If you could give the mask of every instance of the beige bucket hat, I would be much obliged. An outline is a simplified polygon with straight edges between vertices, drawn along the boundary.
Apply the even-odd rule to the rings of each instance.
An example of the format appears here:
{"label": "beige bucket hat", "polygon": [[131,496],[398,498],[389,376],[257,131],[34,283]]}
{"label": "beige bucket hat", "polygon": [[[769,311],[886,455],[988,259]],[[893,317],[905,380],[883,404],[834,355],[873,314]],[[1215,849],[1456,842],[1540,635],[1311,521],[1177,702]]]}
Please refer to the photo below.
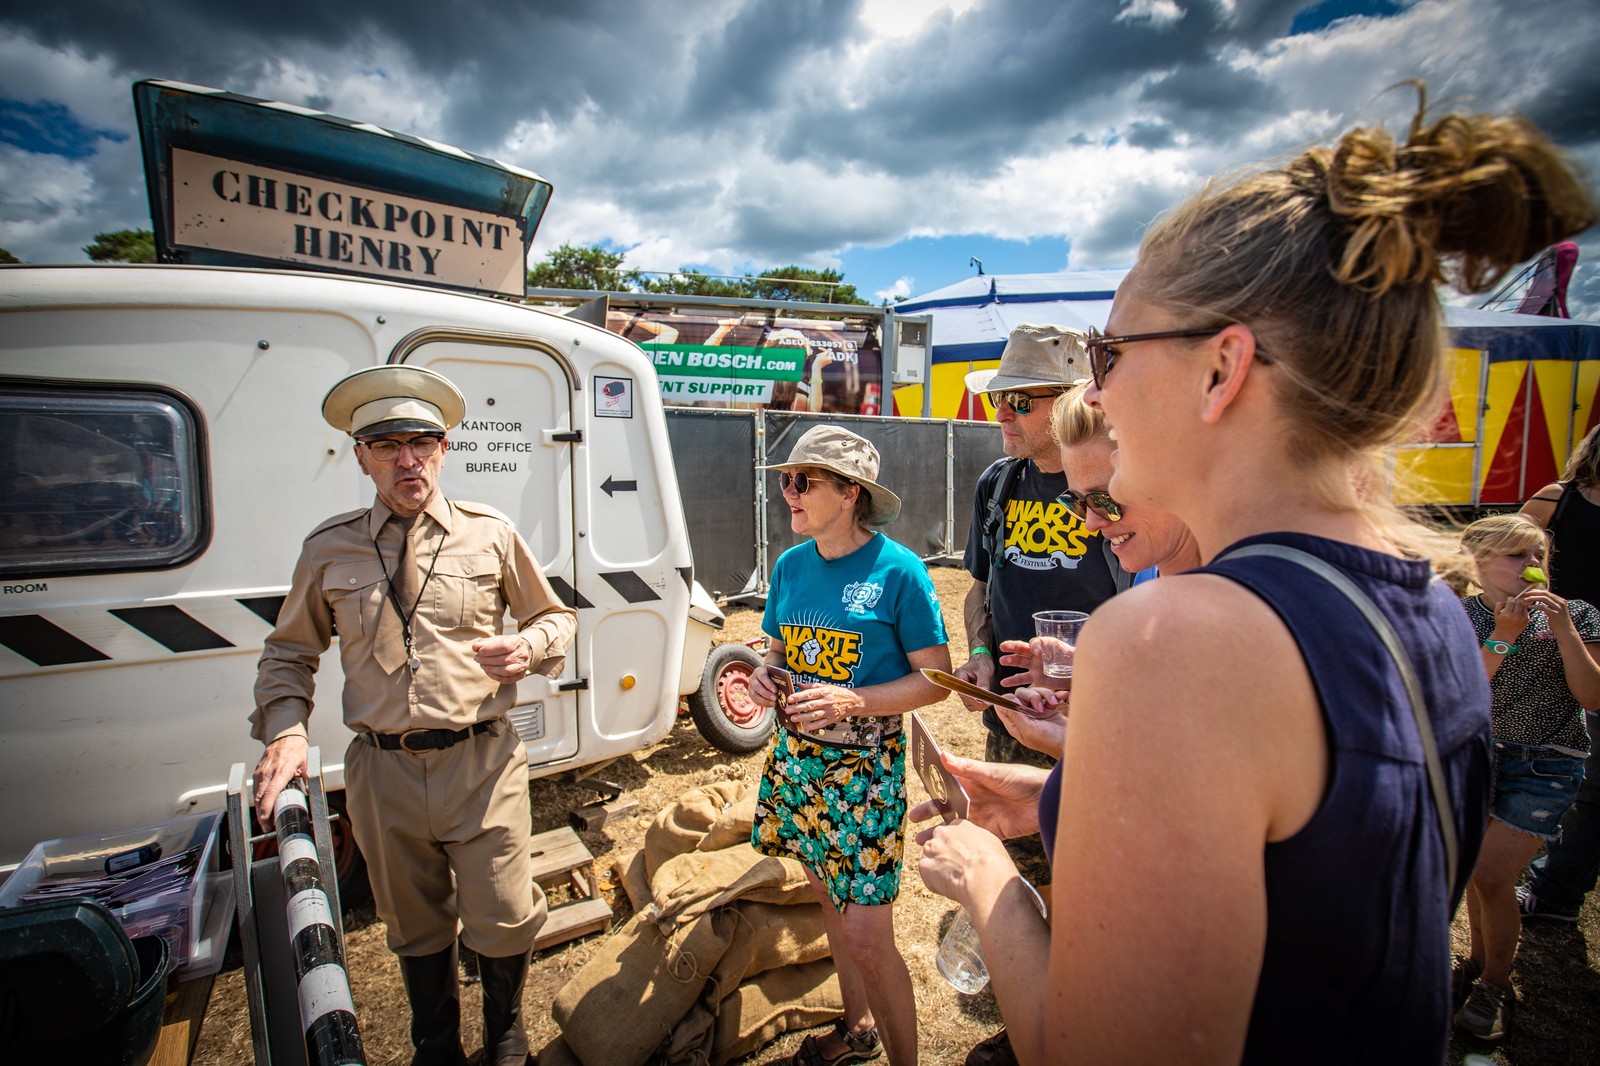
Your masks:
{"label": "beige bucket hat", "polygon": [[1069,387],[1090,377],[1089,360],[1083,342],[1086,336],[1082,331],[1055,325],[1019,324],[1011,332],[997,368],[975,371],[965,376],[967,391],[976,394],[1006,390],[1045,387]]}
{"label": "beige bucket hat", "polygon": [[447,431],[461,422],[465,412],[465,399],[455,385],[438,373],[418,367],[386,365],[360,370],[342,379],[325,396],[322,406],[323,417],[330,425],[357,438],[387,433]]}
{"label": "beige bucket hat", "polygon": [[880,456],[876,447],[867,439],[838,426],[818,425],[807,430],[795,443],[786,462],[756,467],[760,470],[785,470],[800,467],[816,467],[826,469],[860,485],[869,494],[869,509],[865,520],[874,526],[891,523],[901,513],[901,501],[897,495],[876,481],[880,468]]}

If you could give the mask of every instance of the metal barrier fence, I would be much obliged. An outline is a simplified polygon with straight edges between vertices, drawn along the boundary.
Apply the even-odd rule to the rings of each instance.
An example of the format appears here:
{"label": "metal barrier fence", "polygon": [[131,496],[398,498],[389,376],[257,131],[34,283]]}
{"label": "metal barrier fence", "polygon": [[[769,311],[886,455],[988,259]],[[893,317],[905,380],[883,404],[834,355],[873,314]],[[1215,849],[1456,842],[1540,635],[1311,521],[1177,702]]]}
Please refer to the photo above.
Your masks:
{"label": "metal barrier fence", "polygon": [[875,443],[883,464],[878,480],[902,498],[901,516],[882,531],[929,561],[958,559],[965,547],[975,486],[981,472],[1004,452],[996,423],[887,417],[668,408],[667,422],[694,559],[696,579],[708,590],[719,596],[762,595],[776,557],[800,540],[789,528],[789,516],[773,477],[756,471],[756,466],[785,460],[798,437],[815,423],[839,424]]}

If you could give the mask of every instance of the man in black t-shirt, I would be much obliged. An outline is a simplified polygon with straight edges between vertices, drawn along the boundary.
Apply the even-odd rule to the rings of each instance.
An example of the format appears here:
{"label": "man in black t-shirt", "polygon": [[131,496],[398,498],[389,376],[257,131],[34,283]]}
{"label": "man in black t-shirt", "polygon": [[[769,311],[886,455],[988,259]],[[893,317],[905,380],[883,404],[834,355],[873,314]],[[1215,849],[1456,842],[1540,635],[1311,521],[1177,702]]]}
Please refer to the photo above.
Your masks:
{"label": "man in black t-shirt", "polygon": [[[991,396],[1002,432],[1006,457],[993,463],[978,480],[963,566],[975,579],[963,607],[971,657],[954,673],[997,694],[1007,691],[999,681],[1017,671],[997,664],[1002,640],[1029,640],[1034,634],[1033,612],[1052,608],[1089,612],[1116,592],[1115,575],[1096,533],[1090,532],[1056,497],[1068,488],[1051,422],[1051,406],[1058,395],[1089,374],[1081,334],[1053,325],[1019,325],[1013,330],[997,369],[972,372],[965,378],[969,392]],[[1048,766],[1054,761],[1014,741],[990,706],[962,697],[969,709],[982,709],[987,730],[985,758],[992,761]]]}

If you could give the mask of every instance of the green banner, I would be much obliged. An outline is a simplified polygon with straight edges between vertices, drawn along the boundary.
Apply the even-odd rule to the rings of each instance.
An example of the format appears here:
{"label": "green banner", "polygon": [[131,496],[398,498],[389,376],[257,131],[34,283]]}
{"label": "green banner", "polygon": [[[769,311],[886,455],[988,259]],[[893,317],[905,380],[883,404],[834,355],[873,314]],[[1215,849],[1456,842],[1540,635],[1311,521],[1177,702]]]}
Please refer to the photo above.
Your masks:
{"label": "green banner", "polygon": [[800,381],[807,352],[804,348],[786,346],[765,347],[647,343],[639,345],[650,354],[659,375],[663,377],[757,378],[776,381]]}

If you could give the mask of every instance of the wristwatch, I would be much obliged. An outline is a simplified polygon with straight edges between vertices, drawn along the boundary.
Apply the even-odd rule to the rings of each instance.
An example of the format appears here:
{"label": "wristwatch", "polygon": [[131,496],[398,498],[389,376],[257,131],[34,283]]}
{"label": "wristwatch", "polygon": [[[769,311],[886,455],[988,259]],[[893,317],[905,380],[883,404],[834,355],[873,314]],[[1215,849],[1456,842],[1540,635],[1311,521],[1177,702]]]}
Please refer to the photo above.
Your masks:
{"label": "wristwatch", "polygon": [[1503,655],[1508,655],[1519,650],[1518,646],[1504,641],[1491,638],[1487,638],[1482,642],[1482,646],[1487,649],[1496,654]]}

